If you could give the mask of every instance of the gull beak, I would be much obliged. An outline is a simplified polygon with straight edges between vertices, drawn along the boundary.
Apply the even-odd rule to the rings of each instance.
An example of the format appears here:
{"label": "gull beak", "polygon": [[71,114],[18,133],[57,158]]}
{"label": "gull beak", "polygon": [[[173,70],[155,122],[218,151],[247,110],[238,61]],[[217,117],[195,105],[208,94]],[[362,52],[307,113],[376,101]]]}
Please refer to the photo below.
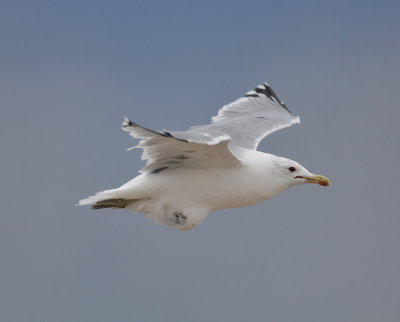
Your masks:
{"label": "gull beak", "polygon": [[322,186],[330,186],[331,184],[330,180],[322,175],[312,174],[312,176],[299,176],[295,178],[301,178],[305,180],[305,183],[313,183],[318,184]]}

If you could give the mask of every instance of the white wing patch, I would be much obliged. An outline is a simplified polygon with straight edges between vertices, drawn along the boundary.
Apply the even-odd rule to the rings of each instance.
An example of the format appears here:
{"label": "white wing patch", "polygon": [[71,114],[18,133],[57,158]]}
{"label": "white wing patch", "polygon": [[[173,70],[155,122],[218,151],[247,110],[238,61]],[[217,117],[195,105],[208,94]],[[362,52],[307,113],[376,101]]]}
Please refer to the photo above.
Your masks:
{"label": "white wing patch", "polygon": [[233,139],[231,144],[250,149],[256,149],[260,141],[266,136],[280,129],[288,127],[294,124],[300,123],[299,117],[292,115],[286,106],[277,96],[268,84],[264,82],[264,85],[258,85],[255,89],[248,92],[242,97],[229,104],[225,105],[219,110],[217,116],[212,117],[212,124],[208,125],[193,127],[193,130],[206,132],[209,131],[221,132],[229,135]]}

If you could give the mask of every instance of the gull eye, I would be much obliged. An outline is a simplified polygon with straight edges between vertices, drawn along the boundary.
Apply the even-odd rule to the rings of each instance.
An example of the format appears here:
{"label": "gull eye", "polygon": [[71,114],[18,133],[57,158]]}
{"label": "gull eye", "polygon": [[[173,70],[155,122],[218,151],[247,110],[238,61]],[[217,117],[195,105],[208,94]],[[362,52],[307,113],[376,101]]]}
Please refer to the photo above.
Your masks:
{"label": "gull eye", "polygon": [[294,167],[290,167],[287,169],[291,172],[297,171],[296,170],[296,168]]}

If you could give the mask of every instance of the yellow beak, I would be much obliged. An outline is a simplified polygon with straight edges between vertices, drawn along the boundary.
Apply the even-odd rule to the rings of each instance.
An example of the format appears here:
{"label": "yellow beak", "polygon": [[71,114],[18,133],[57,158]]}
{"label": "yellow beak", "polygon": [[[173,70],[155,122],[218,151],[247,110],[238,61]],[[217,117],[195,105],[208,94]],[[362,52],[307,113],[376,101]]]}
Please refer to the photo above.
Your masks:
{"label": "yellow beak", "polygon": [[331,184],[330,180],[322,175],[312,174],[313,175],[309,177],[307,176],[299,176],[304,179],[306,183],[313,183],[318,184],[322,186],[330,186]]}

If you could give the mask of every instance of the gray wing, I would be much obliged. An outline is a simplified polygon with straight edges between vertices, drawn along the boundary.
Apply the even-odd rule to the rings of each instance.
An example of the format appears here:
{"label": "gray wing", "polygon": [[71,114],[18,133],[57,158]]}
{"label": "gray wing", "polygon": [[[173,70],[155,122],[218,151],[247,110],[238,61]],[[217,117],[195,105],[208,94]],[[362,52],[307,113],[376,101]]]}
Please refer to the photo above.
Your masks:
{"label": "gray wing", "polygon": [[167,169],[186,168],[222,168],[238,166],[242,164],[240,160],[230,151],[228,145],[231,140],[229,136],[225,134],[212,136],[207,134],[203,139],[193,136],[184,134],[178,137],[166,131],[162,132],[157,132],[143,127],[125,118],[122,129],[128,132],[132,137],[142,139],[135,148],[143,148],[142,160],[148,160],[145,166],[140,172],[145,172],[158,173]]}
{"label": "gray wing", "polygon": [[264,82],[264,85],[259,85],[253,90],[246,93],[244,97],[240,98],[229,104],[224,106],[219,110],[218,115],[213,117],[211,124],[191,127],[189,131],[183,132],[170,132],[179,135],[185,133],[194,137],[198,137],[206,139],[206,135],[213,136],[225,134],[230,136],[232,140],[231,145],[255,150],[262,139],[266,136],[278,130],[300,123],[299,117],[292,115],[286,106],[277,96],[268,84]]}

